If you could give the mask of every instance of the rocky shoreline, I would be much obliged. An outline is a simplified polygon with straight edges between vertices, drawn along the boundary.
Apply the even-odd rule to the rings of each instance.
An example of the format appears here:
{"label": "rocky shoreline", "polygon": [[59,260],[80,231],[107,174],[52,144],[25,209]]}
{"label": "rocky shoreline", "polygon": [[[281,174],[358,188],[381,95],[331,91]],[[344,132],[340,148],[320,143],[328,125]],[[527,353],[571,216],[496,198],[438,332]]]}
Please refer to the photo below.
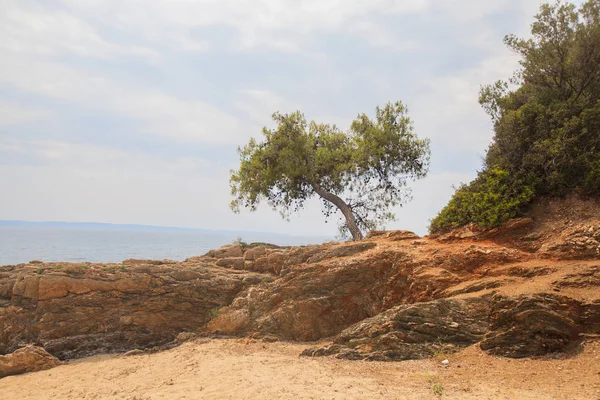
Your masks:
{"label": "rocky shoreline", "polygon": [[517,358],[572,351],[581,341],[600,336],[600,216],[583,214],[579,221],[554,210],[552,215],[511,221],[501,228],[490,232],[468,227],[437,237],[420,237],[408,231],[372,232],[364,241],[284,248],[262,244],[233,244],[184,261],[126,260],[119,264],[73,263],[32,263],[0,267],[0,377],[53,366],[63,360],[132,350],[155,351],[174,346],[189,337],[218,336],[303,342],[330,339],[331,345],[307,348],[301,355],[385,361],[419,359],[477,344],[489,354]]}

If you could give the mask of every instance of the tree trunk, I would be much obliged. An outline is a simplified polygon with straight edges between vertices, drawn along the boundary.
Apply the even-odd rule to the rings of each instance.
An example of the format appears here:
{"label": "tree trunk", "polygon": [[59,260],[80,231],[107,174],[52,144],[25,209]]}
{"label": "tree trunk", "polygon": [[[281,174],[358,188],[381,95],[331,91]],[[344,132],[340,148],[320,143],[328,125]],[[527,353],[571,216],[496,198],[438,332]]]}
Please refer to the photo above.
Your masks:
{"label": "tree trunk", "polygon": [[317,183],[312,183],[311,185],[315,191],[319,196],[335,205],[342,213],[346,220],[346,225],[352,235],[354,241],[363,239],[363,235],[356,223],[356,221],[351,209],[340,197],[323,189]]}

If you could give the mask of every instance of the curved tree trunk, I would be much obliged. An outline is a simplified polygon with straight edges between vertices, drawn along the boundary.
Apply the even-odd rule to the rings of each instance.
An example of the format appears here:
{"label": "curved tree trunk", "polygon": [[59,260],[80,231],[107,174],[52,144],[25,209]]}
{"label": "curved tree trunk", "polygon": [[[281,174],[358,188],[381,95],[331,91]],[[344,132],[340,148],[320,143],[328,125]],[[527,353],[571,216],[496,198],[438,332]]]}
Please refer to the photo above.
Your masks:
{"label": "curved tree trunk", "polygon": [[316,193],[324,199],[330,202],[336,206],[340,210],[344,216],[346,220],[346,225],[352,235],[354,241],[363,239],[363,235],[356,223],[356,221],[351,209],[340,197],[323,189],[317,183],[312,183],[311,185]]}

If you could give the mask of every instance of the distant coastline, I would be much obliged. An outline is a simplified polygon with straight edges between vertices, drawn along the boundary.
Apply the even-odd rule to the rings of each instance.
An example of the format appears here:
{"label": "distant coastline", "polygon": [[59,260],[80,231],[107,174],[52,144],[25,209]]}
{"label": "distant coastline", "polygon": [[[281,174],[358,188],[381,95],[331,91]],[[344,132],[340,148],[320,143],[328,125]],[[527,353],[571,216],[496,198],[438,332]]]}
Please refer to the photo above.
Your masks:
{"label": "distant coastline", "polygon": [[282,246],[293,246],[323,243],[334,238],[322,236],[303,236],[245,231],[219,231],[215,230],[126,224],[15,221],[11,220],[0,220],[0,265],[19,264],[32,260],[70,262],[120,262],[125,259],[131,258],[184,260],[190,257],[200,255],[223,245],[239,241],[249,243],[257,242],[270,243]]}
{"label": "distant coastline", "polygon": [[[322,237],[319,235],[293,235],[282,233],[260,231],[230,230],[215,230],[199,228],[191,228],[133,224],[119,224],[95,222],[74,222],[52,221],[35,221],[13,220],[0,220],[0,228],[4,227],[19,228],[17,227],[34,228],[71,229],[97,230],[116,231],[135,231],[158,232],[184,232],[227,235],[241,235],[250,234],[282,236],[307,237]],[[326,236],[322,236],[325,239],[331,239]]]}

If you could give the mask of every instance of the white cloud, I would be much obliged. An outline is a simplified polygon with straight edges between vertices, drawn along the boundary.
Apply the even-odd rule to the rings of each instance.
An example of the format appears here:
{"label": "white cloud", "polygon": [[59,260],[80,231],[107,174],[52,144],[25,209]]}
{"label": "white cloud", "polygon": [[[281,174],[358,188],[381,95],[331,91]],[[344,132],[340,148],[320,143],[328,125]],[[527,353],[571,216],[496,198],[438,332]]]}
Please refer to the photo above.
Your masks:
{"label": "white cloud", "polygon": [[[351,35],[356,39],[365,40],[374,46],[399,51],[413,49],[420,44],[411,37],[395,38],[391,31],[379,22],[377,17],[444,16],[438,20],[460,26],[479,24],[485,28],[484,18],[499,11],[510,10],[514,13],[533,12],[538,5],[534,2],[517,2],[513,0],[499,0],[475,3],[471,0],[292,0],[154,0],[141,3],[137,0],[60,0],[70,11],[84,17],[99,20],[124,32],[132,33],[152,42],[170,46],[180,50],[205,50],[210,47],[211,37],[194,31],[198,28],[227,27],[236,32],[235,44],[239,50],[250,50],[259,48],[283,51],[306,51],[312,43],[311,36],[322,33],[333,33]],[[489,44],[486,34],[474,36],[466,36],[465,40]]]}
{"label": "white cloud", "polygon": [[292,106],[285,101],[282,97],[275,93],[268,90],[252,89],[244,89],[239,92],[239,99],[234,104],[240,111],[244,112],[248,118],[257,124],[263,126],[269,121],[272,114],[277,110],[284,112],[295,111]]}
{"label": "white cloud", "polygon": [[[379,28],[374,30],[360,28],[370,25],[367,17],[372,14],[401,15],[424,11],[431,1],[425,0],[306,0],[302,1],[288,0],[181,0],[177,1],[159,0],[144,3],[142,7],[137,0],[62,0],[61,2],[73,11],[86,16],[104,16],[103,21],[117,27],[121,30],[136,33],[151,41],[164,43],[169,42],[176,45],[197,39],[193,38],[193,28],[222,26],[232,28],[237,34],[236,43],[239,49],[266,48],[298,52],[300,44],[307,42],[307,35],[319,32],[356,33],[375,44],[384,45],[387,41]],[[167,37],[162,36],[163,32],[168,32]],[[394,47],[396,43],[388,43]]]}
{"label": "white cloud", "polygon": [[13,138],[0,140],[0,151],[8,151],[21,157],[40,160],[47,166],[58,166],[73,169],[74,173],[85,175],[93,175],[106,178],[114,178],[125,170],[130,171],[154,177],[158,175],[200,175],[210,168],[226,172],[226,168],[198,157],[183,156],[174,156],[170,158],[158,158],[141,151],[128,151],[109,147],[72,142],[38,139],[30,140]]}
{"label": "white cloud", "polygon": [[184,100],[158,91],[154,89],[133,85],[127,86],[101,76],[96,76],[52,62],[42,62],[30,63],[28,59],[14,55],[0,63],[0,82],[25,92],[37,94],[60,100],[66,100],[78,106],[131,118],[142,123],[145,132],[174,139],[217,144],[230,143],[238,143],[243,133],[242,126],[238,119],[210,103],[197,100]]}
{"label": "white cloud", "polygon": [[5,125],[15,125],[32,121],[47,120],[52,117],[52,114],[48,111],[38,108],[25,106],[0,100],[0,126]]}
{"label": "white cloud", "polygon": [[27,0],[7,0],[3,5],[3,11],[0,15],[0,47],[14,52],[44,55],[53,55],[65,53],[88,57],[103,58],[130,55],[145,57],[155,60],[160,56],[156,51],[140,46],[130,46],[110,43],[101,38],[93,28],[81,19],[63,11],[49,10]]}
{"label": "white cloud", "polygon": [[480,63],[457,74],[440,77],[430,77],[426,84],[427,90],[422,94],[417,96],[411,106],[411,110],[416,112],[414,116],[420,129],[430,133],[430,138],[445,142],[457,149],[474,152],[481,152],[485,150],[493,135],[490,119],[483,111],[478,102],[480,85],[492,83],[499,79],[507,79],[518,66],[518,57],[503,49],[500,53],[486,58]]}

